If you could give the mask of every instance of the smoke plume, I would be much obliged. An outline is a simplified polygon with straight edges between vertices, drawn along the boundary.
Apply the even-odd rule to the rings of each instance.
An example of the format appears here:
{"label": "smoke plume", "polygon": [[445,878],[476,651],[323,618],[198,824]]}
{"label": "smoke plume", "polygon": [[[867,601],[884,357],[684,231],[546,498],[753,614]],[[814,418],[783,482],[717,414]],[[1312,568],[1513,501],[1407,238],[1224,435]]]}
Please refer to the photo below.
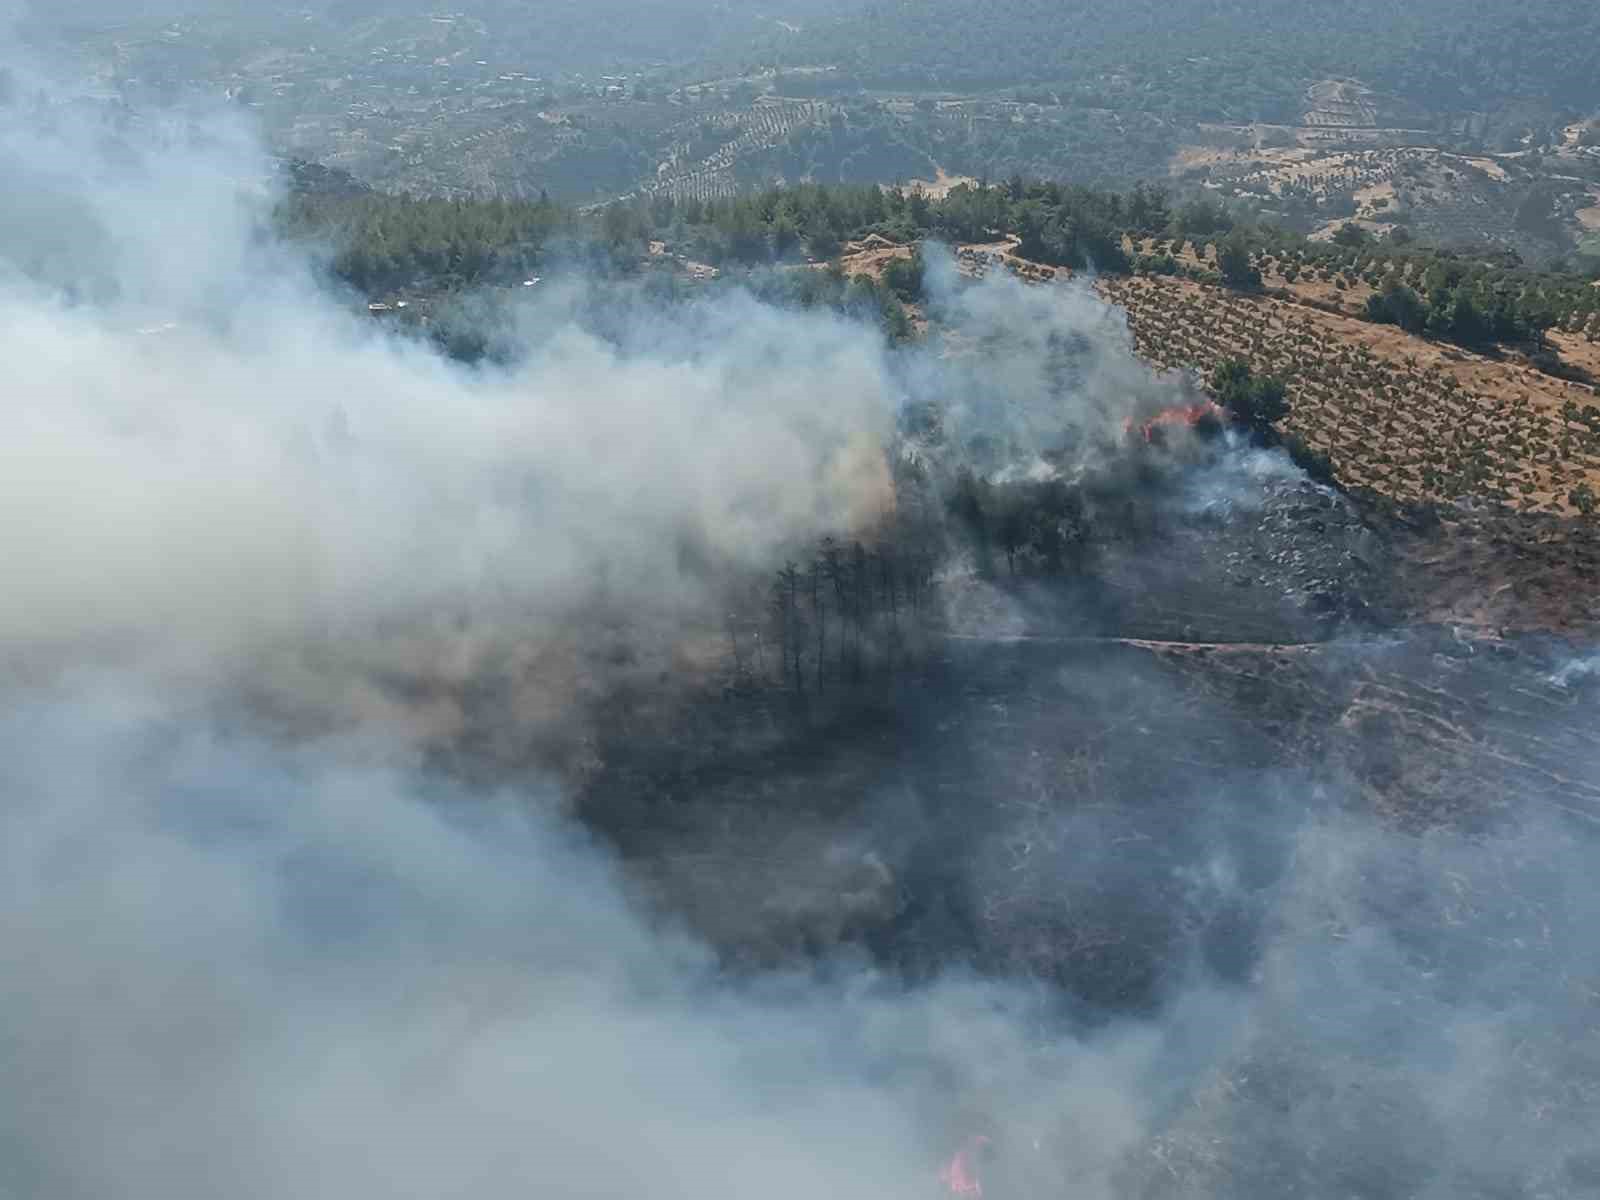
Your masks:
{"label": "smoke plume", "polygon": [[[1245,646],[1255,669],[1109,635],[1097,624],[1199,605],[1202,566],[1230,598],[1261,553],[1223,554],[1236,526],[1272,536],[1293,509],[1353,530],[1359,522],[1276,456],[1230,447],[1179,466],[1160,503],[1213,538],[1148,542],[1098,565],[1122,607],[1014,588],[1003,631],[980,605],[871,727],[770,752],[780,721],[757,701],[709,719],[767,730],[747,757],[706,765],[677,745],[669,796],[613,763],[576,769],[573,744],[593,745],[610,690],[709,680],[731,595],[825,536],[863,536],[901,518],[903,479],[1096,480],[1109,498],[1138,480],[1114,448],[1130,420],[1194,396],[1136,363],[1119,317],[1082,289],[962,284],[930,254],[942,344],[891,352],[868,325],[729,292],[683,307],[630,307],[625,331],[588,318],[612,293],[576,280],[528,302],[511,364],[462,367],[357,315],[268,231],[274,172],[237,127],[0,109],[0,327],[9,375],[0,468],[0,630],[6,698],[0,740],[0,1191],[30,1197],[636,1196],[930,1197],[962,1147],[993,1150],[975,1170],[987,1196],[1595,1195],[1600,1065],[1591,1048],[1597,981],[1591,804],[1600,777],[1576,734],[1589,700],[1546,663],[1462,662],[1422,639]],[[1380,752],[1406,690],[1543,707],[1476,710],[1563,748],[1560,776],[1503,755],[1464,792],[1472,820],[1405,831],[1368,794],[1399,772]],[[631,800],[583,825],[570,812],[586,768]],[[496,769],[446,771],[423,752],[445,744]],[[547,755],[538,732],[575,724],[585,732]],[[787,949],[774,958],[729,951],[764,934]],[[1456,728],[1428,708],[1427,737]]]}

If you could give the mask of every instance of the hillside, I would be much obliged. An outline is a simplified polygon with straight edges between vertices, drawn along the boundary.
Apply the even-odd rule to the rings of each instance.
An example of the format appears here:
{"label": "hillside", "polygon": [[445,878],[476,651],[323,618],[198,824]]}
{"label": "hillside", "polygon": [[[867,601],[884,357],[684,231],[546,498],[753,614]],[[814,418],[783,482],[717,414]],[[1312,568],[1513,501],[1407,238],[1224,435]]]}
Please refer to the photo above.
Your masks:
{"label": "hillside", "polygon": [[[1290,412],[1281,429],[1328,456],[1340,482],[1406,502],[1486,501],[1518,510],[1569,514],[1592,511],[1600,479],[1600,295],[1580,282],[1559,283],[1570,303],[1534,340],[1423,336],[1419,322],[1380,323],[1388,296],[1441,296],[1446,279],[1479,276],[1483,296],[1500,297],[1517,285],[1532,305],[1554,305],[1556,280],[1513,269],[1496,274],[1468,261],[1389,251],[1371,242],[1348,249],[1269,237],[1253,255],[1239,242],[1237,271],[1254,275],[1255,283],[1227,286],[1219,278],[1223,243],[1128,236],[1121,255],[1135,270],[1108,270],[1095,285],[1127,314],[1133,345],[1157,367],[1192,371],[1204,378],[1232,359],[1286,383]],[[1026,279],[1055,278],[1087,264],[1046,252],[1046,242],[1013,237],[997,241],[952,243],[956,264],[968,279],[1000,267]],[[894,257],[909,258],[910,248],[852,247],[841,262],[846,273],[878,278]],[[1458,322],[1468,310],[1465,300],[1455,308]]]}
{"label": "hillside", "polygon": [[1132,343],[1149,363],[1206,377],[1230,359],[1284,382],[1289,408],[1280,429],[1313,455],[1325,454],[1335,478],[1405,503],[1473,501],[1562,515],[1594,511],[1600,486],[1600,291],[1580,274],[1531,271],[1512,260],[1414,247],[1346,223],[1330,241],[1302,239],[1270,226],[1241,226],[1216,206],[1197,201],[1177,208],[1148,187],[1126,195],[1019,182],[986,188],[948,180],[934,193],[810,187],[771,191],[746,198],[699,198],[688,175],[681,200],[669,185],[627,204],[579,214],[549,202],[465,205],[303,185],[281,217],[295,235],[344,243],[331,267],[374,299],[420,301],[419,315],[437,298],[486,286],[510,289],[549,271],[607,269],[647,277],[668,293],[726,279],[790,303],[877,311],[893,337],[923,331],[921,242],[932,239],[949,246],[961,277],[975,280],[998,268],[1034,281],[1099,269],[1098,288],[1127,314]]}
{"label": "hillside", "polygon": [[[233,121],[153,121],[120,102],[51,104],[0,100],[0,337],[7,354],[7,436],[0,444],[0,1031],[0,1194],[36,1200],[648,1198],[652,1200],[1392,1200],[1596,1200],[1600,1109],[1600,753],[1600,525],[1595,491],[1600,264],[1525,264],[1504,247],[1436,248],[1342,223],[1316,241],[1195,194],[917,172],[929,188],[807,183],[740,191],[741,163],[809,146],[811,169],[882,131],[817,99],[749,100],[750,120],[671,132],[687,149],[622,203],[408,193],[251,146]],[[480,123],[450,154],[494,179],[495,110],[449,82],[437,110]],[[617,131],[539,105],[548,134],[578,156]],[[338,109],[332,88],[294,112]]]}
{"label": "hillside", "polygon": [[1377,238],[1392,235],[1439,246],[1504,247],[1531,264],[1558,261],[1582,248],[1596,220],[1591,214],[1600,191],[1600,149],[1567,142],[1539,151],[1523,150],[1500,154],[1453,154],[1430,142],[1416,144],[1416,132],[1394,131],[1387,140],[1374,130],[1372,142],[1390,141],[1388,149],[1363,148],[1363,134],[1346,128],[1327,135],[1316,131],[1244,127],[1209,131],[1212,144],[1181,147],[1172,166],[1173,179],[1248,207],[1259,215],[1325,239],[1350,222]]}
{"label": "hillside", "polygon": [[[29,37],[80,75],[95,94],[139,109],[227,100],[257,119],[277,151],[344,166],[376,186],[434,196],[551,196],[578,204],[655,191],[706,199],[779,182],[891,182],[946,173],[995,179],[1016,174],[1111,186],[1171,176],[1301,219],[1308,227],[1355,213],[1334,177],[1386,169],[1337,159],[1382,150],[1516,156],[1511,185],[1482,209],[1472,188],[1416,199],[1417,231],[1429,237],[1520,236],[1523,252],[1545,258],[1578,246],[1573,210],[1583,182],[1600,183],[1577,144],[1600,103],[1591,48],[1600,37],[1592,7],[1566,0],[1537,0],[1507,16],[1454,0],[1415,5],[1286,6],[1264,0],[1194,3],[1180,12],[1148,0],[1106,8],[1009,0],[975,17],[963,0],[805,0],[768,13],[693,0],[643,5],[521,5],[479,0],[444,15],[421,5],[314,4],[290,17],[209,4],[76,11],[69,21],[35,7]],[[1305,150],[1309,192],[1285,195],[1280,150]],[[1561,161],[1535,162],[1541,147]]]}
{"label": "hillside", "polygon": [[1010,0],[986,7],[980,20],[963,0],[895,0],[807,28],[786,47],[792,61],[840,63],[870,82],[889,81],[947,88],[1056,81],[1088,96],[1100,92],[1111,106],[1159,105],[1190,120],[1283,121],[1296,119],[1307,87],[1330,77],[1360,78],[1395,98],[1386,107],[1441,118],[1526,104],[1552,109],[1594,103],[1593,47],[1600,38],[1600,15],[1580,0],[1533,0],[1510,13],[1460,0],[1434,0],[1400,7],[1367,0],[1333,6],[1285,5],[1269,0],[1208,0],[1179,8],[1149,0],[1106,6]]}
{"label": "hillside", "polygon": [[[1575,512],[1571,497],[1580,488],[1600,489],[1600,402],[1590,384],[1549,376],[1514,358],[1482,355],[1331,311],[1315,286],[1293,287],[1268,275],[1268,286],[1278,285],[1283,295],[1255,296],[1184,280],[1144,277],[1102,282],[1104,293],[1126,310],[1139,353],[1161,366],[1190,368],[1207,375],[1224,359],[1237,358],[1288,383],[1291,413],[1284,425],[1330,455],[1340,481],[1407,501],[1481,498],[1525,510]],[[1584,372],[1600,365],[1595,344],[1571,333],[1554,335],[1566,361]]]}

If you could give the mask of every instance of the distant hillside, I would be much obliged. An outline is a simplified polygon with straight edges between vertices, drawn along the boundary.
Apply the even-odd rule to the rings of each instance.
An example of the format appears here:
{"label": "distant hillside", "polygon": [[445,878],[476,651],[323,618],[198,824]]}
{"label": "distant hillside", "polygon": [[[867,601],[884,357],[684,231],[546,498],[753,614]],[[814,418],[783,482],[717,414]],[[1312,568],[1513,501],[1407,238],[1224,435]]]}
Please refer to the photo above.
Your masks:
{"label": "distant hillside", "polygon": [[966,0],[889,0],[848,18],[808,28],[784,47],[795,61],[839,63],[870,82],[964,89],[1030,82],[1065,82],[1110,106],[1165,110],[1178,119],[1290,121],[1296,117],[1308,85],[1330,76],[1353,76],[1435,112],[1483,111],[1525,104],[1583,109],[1600,102],[1600,7],[1583,0],[1532,0],[1512,6],[1485,5],[1471,0],[1429,0],[1400,6],[1383,0],[1350,0],[1341,4],[1286,4],[1279,0],[1193,0],[1181,5],[1145,0],[1106,5],[1048,0],[1004,0],[979,8]]}
{"label": "distant hillside", "polygon": [[[1600,137],[1583,123],[1600,109],[1600,6],[1573,0],[1534,0],[1514,8],[1441,0],[1397,7],[1374,0],[1311,7],[1274,0],[1135,0],[1108,6],[1023,0],[798,0],[768,9],[711,0],[464,0],[446,9],[417,0],[312,0],[296,9],[249,7],[236,0],[101,0],[53,9],[29,0],[34,35],[78,65],[96,90],[138,111],[226,102],[250,114],[276,153],[337,165],[375,187],[437,197],[553,198],[578,205],[644,195],[711,200],[782,182],[894,182],[937,175],[1058,179],[1109,187],[1171,177],[1219,191],[1304,232],[1361,214],[1380,226],[1407,211],[1419,236],[1452,242],[1456,228],[1542,261],[1577,251],[1596,226],[1579,222],[1600,179]],[[1485,208],[1446,179],[1438,190],[1410,186],[1382,216],[1359,211],[1387,195],[1357,196],[1338,182],[1365,170],[1324,156],[1405,149],[1468,156],[1527,155]]]}
{"label": "distant hillside", "polygon": [[445,54],[470,41],[476,56],[505,67],[550,74],[628,69],[691,61],[729,43],[748,44],[766,32],[783,32],[844,8],[838,0],[789,0],[777,17],[721,0],[461,0],[444,6],[424,0],[309,0],[291,5],[253,5],[237,0],[87,0],[66,7],[22,0],[21,13],[33,33],[115,31],[120,39],[154,37],[174,57],[201,47],[227,63],[311,47],[336,56],[358,46],[381,45],[387,48],[420,40],[434,40]]}
{"label": "distant hillside", "polygon": [[346,199],[363,197],[372,193],[372,188],[346,171],[313,162],[291,158],[280,162],[279,167],[292,193],[299,196]]}

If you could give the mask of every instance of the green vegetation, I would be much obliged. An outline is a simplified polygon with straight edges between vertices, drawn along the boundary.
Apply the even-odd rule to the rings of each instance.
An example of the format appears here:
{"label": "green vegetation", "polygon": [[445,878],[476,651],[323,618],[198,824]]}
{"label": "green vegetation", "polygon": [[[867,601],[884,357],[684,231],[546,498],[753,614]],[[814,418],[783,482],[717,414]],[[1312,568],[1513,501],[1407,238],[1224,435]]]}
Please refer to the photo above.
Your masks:
{"label": "green vegetation", "polygon": [[[69,23],[75,50],[101,88],[135,109],[168,105],[184,94],[227,95],[282,149],[339,162],[375,184],[435,195],[551,196],[577,205],[659,190],[705,202],[782,182],[871,183],[930,177],[936,168],[976,178],[1055,178],[1108,187],[1167,176],[1180,145],[1241,149],[1292,145],[1291,127],[1315,108],[1316,144],[1376,153],[1362,135],[1340,135],[1345,122],[1402,131],[1415,146],[1477,152],[1550,149],[1568,124],[1600,107],[1592,46],[1600,43],[1600,14],[1579,0],[1531,0],[1510,13],[1464,0],[1300,6],[1273,0],[1215,0],[1178,7],[1142,0],[1107,7],[1010,0],[976,9],[968,0],[790,0],[778,14],[698,0],[656,2],[472,0],[445,12],[416,0],[388,4],[343,0],[278,11],[218,4],[118,6],[115,22],[32,6],[29,23]],[[1353,216],[1309,184],[1267,190],[1282,219]],[[1551,208],[1558,188],[1516,197],[1518,235],[1545,238],[1568,214]],[[1550,172],[1529,152],[1507,169],[1561,180],[1574,172],[1571,155]]]}
{"label": "green vegetation", "polygon": [[1479,349],[1502,343],[1543,344],[1545,333],[1576,313],[1589,313],[1594,307],[1579,289],[1562,290],[1529,284],[1518,287],[1511,276],[1456,261],[1436,260],[1408,276],[1418,280],[1420,293],[1407,284],[1399,273],[1391,273],[1384,281],[1382,291],[1366,301],[1365,318]]}
{"label": "green vegetation", "polygon": [[1335,478],[1332,460],[1326,452],[1315,448],[1295,432],[1279,432],[1277,425],[1290,416],[1286,383],[1278,376],[1258,375],[1244,359],[1231,357],[1222,360],[1213,369],[1209,382],[1211,394],[1228,412],[1236,426],[1248,431],[1258,443],[1269,446],[1281,446],[1292,460],[1314,480],[1330,484]]}
{"label": "green vegetation", "polygon": [[536,202],[422,200],[371,192],[357,194],[297,191],[280,207],[280,224],[291,237],[323,243],[331,249],[333,274],[369,295],[409,288],[445,289],[511,279],[532,272],[547,244],[561,231],[572,226],[574,215],[545,200]]}
{"label": "green vegetation", "polygon": [[1254,375],[1251,367],[1241,359],[1226,359],[1214,369],[1210,382],[1212,392],[1219,404],[1226,408],[1237,423],[1258,433],[1263,432],[1288,415],[1289,409],[1284,382],[1276,377]]}
{"label": "green vegetation", "polygon": [[1600,9],[1576,0],[1530,0],[1512,13],[1466,0],[1441,0],[1398,6],[1379,0],[1358,0],[1336,5],[1284,4],[1276,0],[1235,0],[1176,9],[1157,0],[1133,0],[1108,7],[1052,3],[1047,0],[1005,0],[977,12],[967,0],[891,0],[844,19],[808,27],[803,36],[772,48],[790,61],[835,63],[867,86],[948,88],[1015,87],[1019,101],[1149,113],[1172,121],[1294,122],[1308,84],[1328,77],[1353,76],[1414,105],[1439,113],[1470,105],[1479,112],[1521,104],[1577,108],[1595,101],[1594,45],[1600,44]]}
{"label": "green vegetation", "polygon": [[[660,239],[691,260],[713,265],[752,266],[835,257],[847,240],[877,235],[902,244],[930,237],[954,243],[1017,234],[1024,254],[1043,262],[1116,271],[1131,269],[1121,240],[1125,231],[1161,229],[1169,216],[1162,193],[1142,186],[1129,195],[1051,184],[1026,184],[1019,178],[1001,187],[961,187],[937,202],[920,192],[865,186],[802,185],[723,200],[675,202],[667,195],[610,205],[588,215],[549,202],[433,201],[376,193],[358,195],[294,193],[280,211],[280,223],[293,236],[323,241],[334,248],[333,269],[340,278],[364,290],[441,287],[506,280],[533,270],[543,259],[603,252],[618,266],[635,262],[649,240]],[[896,268],[893,289],[907,301],[915,299],[921,284]]]}
{"label": "green vegetation", "polygon": [[915,303],[923,298],[925,266],[920,251],[910,258],[893,260],[885,269],[882,282],[897,298],[906,303]]}
{"label": "green vegetation", "polygon": [[1242,242],[1254,262],[1272,261],[1289,282],[1311,276],[1347,289],[1363,282],[1377,290],[1367,301],[1362,315],[1372,322],[1397,325],[1412,332],[1482,350],[1506,343],[1542,347],[1547,330],[1600,331],[1600,289],[1592,286],[1587,272],[1576,270],[1538,270],[1524,266],[1513,253],[1420,246],[1406,239],[1313,242],[1270,226],[1241,226],[1230,233],[1223,246]]}
{"label": "green vegetation", "polygon": [[[904,246],[929,238],[952,244],[1015,238],[1019,255],[1043,263],[1111,274],[1180,274],[1249,291],[1262,285],[1262,263],[1271,262],[1289,280],[1311,275],[1347,288],[1364,281],[1378,291],[1366,302],[1366,319],[1475,348],[1511,343],[1541,348],[1550,328],[1600,334],[1600,292],[1581,274],[1531,270],[1508,254],[1481,255],[1364,238],[1318,243],[1270,226],[1245,224],[1211,201],[1200,198],[1174,207],[1161,189],[1141,184],[1127,193],[1013,179],[997,186],[959,186],[937,201],[916,190],[808,184],[708,202],[658,195],[582,213],[550,202],[422,200],[347,189],[319,176],[316,188],[297,187],[280,210],[281,225],[293,236],[328,246],[332,273],[367,294],[449,291],[482,284],[512,284],[551,265],[574,264],[591,271],[628,273],[692,263],[736,271],[827,262],[849,242],[875,235]],[[762,284],[802,302],[875,308],[898,337],[910,330],[904,307],[922,298],[921,258],[888,265],[883,283],[848,283],[842,273],[812,270]],[[1199,265],[1177,258],[1187,246],[1196,250]],[[1149,249],[1129,255],[1129,240]]]}
{"label": "green vegetation", "polygon": [[1230,286],[1245,289],[1258,288],[1262,282],[1262,273],[1252,262],[1248,245],[1243,236],[1237,231],[1223,242],[1217,253],[1218,272],[1223,282]]}

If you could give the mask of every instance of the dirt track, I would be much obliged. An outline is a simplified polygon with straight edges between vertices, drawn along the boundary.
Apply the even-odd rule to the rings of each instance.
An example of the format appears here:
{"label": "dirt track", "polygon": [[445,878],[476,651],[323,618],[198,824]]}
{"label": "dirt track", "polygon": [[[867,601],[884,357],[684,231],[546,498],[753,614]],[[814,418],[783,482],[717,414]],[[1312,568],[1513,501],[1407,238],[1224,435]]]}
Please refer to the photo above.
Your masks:
{"label": "dirt track", "polygon": [[962,642],[976,642],[1006,645],[1031,643],[1067,646],[1121,646],[1154,651],[1274,653],[1302,652],[1316,649],[1326,644],[1318,641],[1278,643],[1214,641],[1179,641],[1142,638],[1044,635],[1032,634],[972,634],[946,633],[939,636],[944,640]]}

